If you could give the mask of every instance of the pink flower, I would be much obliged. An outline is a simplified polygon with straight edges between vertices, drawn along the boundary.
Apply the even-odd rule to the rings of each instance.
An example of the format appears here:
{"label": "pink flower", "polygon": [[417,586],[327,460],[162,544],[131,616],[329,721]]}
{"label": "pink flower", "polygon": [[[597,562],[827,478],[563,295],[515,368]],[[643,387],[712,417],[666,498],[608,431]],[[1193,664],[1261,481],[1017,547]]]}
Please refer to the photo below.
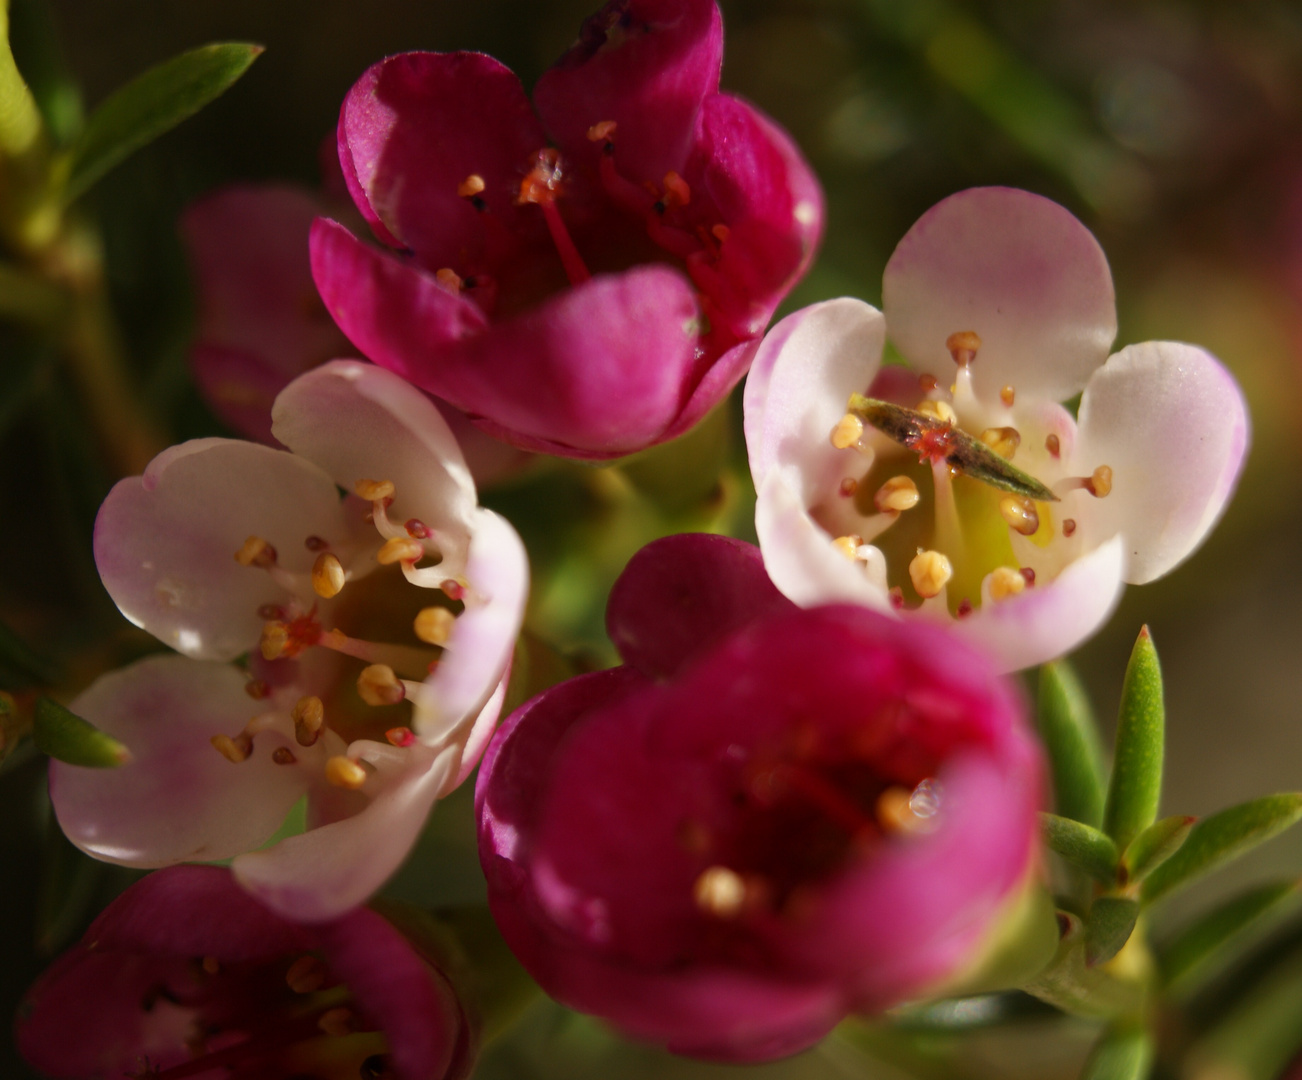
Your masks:
{"label": "pink flower", "polygon": [[[829,301],[792,314],[766,336],[745,390],[745,431],[758,498],[756,525],[766,567],[779,589],[802,606],[842,600],[939,620],[994,654],[1005,671],[1037,664],[1069,651],[1105,621],[1126,582],[1141,584],[1168,572],[1195,549],[1221,514],[1233,491],[1249,444],[1246,404],[1232,376],[1205,350],[1172,341],[1131,345],[1108,357],[1116,329],[1113,287],[1105,257],[1092,235],[1068,211],[1036,194],[989,187],[955,194],[926,213],[901,241],[885,270],[883,313],[853,298]],[[864,408],[846,410],[852,393],[910,408],[894,438],[863,424]],[[1010,466],[1043,495],[981,480],[971,455],[983,448],[1006,475]],[[913,369],[880,366],[887,335]],[[1077,419],[1057,404],[1083,390]]]}
{"label": "pink flower", "polygon": [[787,135],[746,102],[718,92],[723,30],[714,0],[615,0],[583,24],[579,41],[536,85],[533,110],[516,76],[496,61],[478,53],[406,53],[370,67],[344,101],[339,127],[340,156],[349,190],[378,238],[398,251],[378,253],[335,222],[319,220],[312,233],[312,269],[326,307],[363,354],[469,413],[485,430],[522,447],[582,458],[610,458],[680,435],[722,399],[745,371],[774,308],[807,266],[821,231],[822,199],[815,180]]}
{"label": "pink flower", "polygon": [[[305,921],[328,920],[366,899],[403,861],[436,798],[462,782],[481,754],[498,716],[527,588],[527,562],[520,540],[503,518],[476,505],[475,490],[454,440],[426,396],[374,365],[337,360],[298,378],[276,400],[273,431],[292,453],[250,443],[204,438],[171,448],[108,495],[97,520],[94,550],[105,587],[126,616],[184,655],[156,655],[101,678],[71,704],[75,711],[128,745],[134,760],[115,771],[51,764],[51,795],[61,826],[74,843],[97,858],[142,868],[232,858],[237,881],[280,913]],[[302,798],[307,797],[307,831],[258,852]],[[247,652],[248,670],[230,663]]]}
{"label": "pink flower", "polygon": [[771,1059],[810,1046],[851,1010],[875,1011],[923,993],[970,965],[1024,884],[1033,863],[1042,767],[1014,692],[996,678],[986,659],[933,626],[900,623],[851,605],[800,611],[774,591],[753,547],[717,537],[681,535],[652,544],[633,559],[612,593],[607,625],[627,665],[570,680],[545,692],[512,715],[488,749],[478,783],[480,850],[494,915],[509,945],[546,991],[563,1002],[679,1052],[734,1061]]}
{"label": "pink flower", "polygon": [[227,870],[210,867],[175,867],[147,876],[118,897],[93,923],[80,943],[56,960],[31,989],[19,1010],[16,1032],[18,1050],[30,1064],[57,1080],[179,1080],[183,1077],[219,1075],[237,1080],[278,1080],[290,1076],[341,1076],[396,1080],[454,1080],[468,1075],[474,1060],[474,1031],[454,988],[435,957],[419,954],[386,920],[365,908],[318,927],[299,926],[266,910],[236,887]]}

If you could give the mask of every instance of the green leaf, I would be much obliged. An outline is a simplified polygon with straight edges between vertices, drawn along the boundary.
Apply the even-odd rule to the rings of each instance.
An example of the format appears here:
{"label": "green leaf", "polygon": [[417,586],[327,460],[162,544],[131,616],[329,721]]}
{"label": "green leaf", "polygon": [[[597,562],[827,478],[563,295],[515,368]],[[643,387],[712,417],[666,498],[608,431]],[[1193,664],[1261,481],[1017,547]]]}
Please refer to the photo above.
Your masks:
{"label": "green leaf", "polygon": [[1138,835],[1121,856],[1120,879],[1122,884],[1142,881],[1149,874],[1178,851],[1184,843],[1197,820],[1191,816],[1178,815],[1161,819]]}
{"label": "green leaf", "polygon": [[79,89],[69,69],[61,47],[48,0],[10,0],[11,43],[19,67],[32,92],[50,134],[57,145],[66,145],[79,131],[84,120]]}
{"label": "green leaf", "polygon": [[1127,1025],[1113,1029],[1105,1034],[1095,1046],[1081,1073],[1081,1080],[1144,1080],[1149,1074],[1154,1054],[1154,1043],[1151,1035],[1142,1028],[1132,1025]]}
{"label": "green leaf", "polygon": [[1119,978],[1106,966],[1089,966],[1086,962],[1086,928],[1078,917],[1069,912],[1060,910],[1058,916],[1061,936],[1057,953],[1049,966],[1022,987],[1026,992],[1063,1011],[1076,1016],[1107,1019],[1133,1014],[1144,1006],[1145,988],[1133,979]]}
{"label": "green leaf", "polygon": [[1183,1075],[1193,1077],[1232,1077],[1236,1080],[1278,1080],[1290,1062],[1302,1048],[1302,956],[1294,956],[1255,985],[1187,1051],[1185,1059],[1190,1065]]}
{"label": "green leaf", "polygon": [[1115,885],[1118,857],[1116,845],[1106,834],[1085,824],[1049,813],[1040,813],[1040,820],[1046,845],[1069,862],[1079,867],[1104,884]]}
{"label": "green leaf", "polygon": [[1091,907],[1086,925],[1085,942],[1085,961],[1087,967],[1094,967],[1113,958],[1129,940],[1140,912],[1140,905],[1138,901],[1121,897],[1105,897],[1097,898]]}
{"label": "green leaf", "polygon": [[130,753],[124,745],[61,705],[48,698],[41,698],[36,702],[33,728],[34,740],[38,748],[49,756],[69,764],[90,767],[117,767],[130,760]]}
{"label": "green leaf", "polygon": [[1260,798],[1219,812],[1197,823],[1179,851],[1152,872],[1143,885],[1144,903],[1151,903],[1229,862],[1302,820],[1302,793],[1285,793]]}
{"label": "green leaf", "polygon": [[1115,760],[1105,809],[1104,829],[1122,851],[1156,820],[1161,791],[1164,745],[1164,711],[1162,679],[1157,654],[1146,625],[1141,630],[1131,655],[1123,684],[1115,751]]}
{"label": "green leaf", "polygon": [[1064,660],[1041,666],[1036,723],[1050,761],[1058,815],[1098,828],[1102,824],[1107,781],[1100,740],[1090,704],[1071,666]]}
{"label": "green leaf", "polygon": [[1292,910],[1302,894],[1297,881],[1284,881],[1261,886],[1232,899],[1210,911],[1184,930],[1159,952],[1159,965],[1165,985],[1170,989],[1189,986],[1233,957],[1236,948],[1254,931]]}
{"label": "green leaf", "polygon": [[237,42],[210,44],[181,54],[151,68],[115,92],[94,111],[67,153],[68,178],[64,190],[65,203],[76,199],[125,158],[200,110],[236,82],[264,49],[258,45]]}
{"label": "green leaf", "polygon": [[52,664],[40,656],[4,623],[0,621],[0,689],[19,690],[38,685],[49,685],[56,681],[57,676]]}

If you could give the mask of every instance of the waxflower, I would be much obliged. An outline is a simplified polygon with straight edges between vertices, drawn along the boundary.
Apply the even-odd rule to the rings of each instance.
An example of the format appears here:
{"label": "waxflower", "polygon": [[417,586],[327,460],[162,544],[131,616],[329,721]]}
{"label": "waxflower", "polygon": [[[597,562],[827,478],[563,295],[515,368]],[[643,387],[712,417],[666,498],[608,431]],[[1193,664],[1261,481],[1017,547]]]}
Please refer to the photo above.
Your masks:
{"label": "waxflower", "polygon": [[[430,400],[395,376],[368,363],[335,361],[299,377],[276,399],[272,430],[292,452],[222,438],[197,440],[166,450],[140,476],[121,481],[105,500],[96,523],[95,554],[103,582],[124,615],[184,655],[155,655],[104,676],[72,703],[72,709],[129,746],[134,759],[117,770],[94,770],[52,762],[51,797],[62,828],[73,842],[96,858],[142,868],[230,858],[238,882],[282,914],[308,921],[330,919],[370,896],[406,856],[435,799],[464,780],[486,745],[499,712],[527,588],[527,563],[519,537],[501,517],[476,505],[475,490],[454,441]],[[307,830],[260,851],[296,804],[305,797]],[[230,662],[248,654],[247,668]]]}
{"label": "waxflower", "polygon": [[606,621],[626,665],[563,682],[524,705],[504,724],[485,756],[477,787],[481,854],[493,914],[508,944],[546,991],[568,1006],[600,1015],[625,1031],[684,1053],[732,1061],[771,1059],[810,1046],[850,1011],[876,1011],[925,993],[971,964],[1022,890],[1033,862],[1042,767],[1015,693],[995,676],[988,659],[928,623],[903,624],[852,604],[799,610],[772,588],[754,547],[722,537],[680,535],[654,543],[635,556],[612,592]]}
{"label": "waxflower", "polygon": [[[1165,341],[1131,345],[1108,357],[1117,326],[1108,262],[1092,234],[1064,208],[1028,192],[991,187],[960,192],[928,211],[899,243],[885,270],[882,313],[853,298],[829,301],[797,312],[772,329],[761,348],[745,390],[745,433],[758,498],[756,524],[766,567],[779,589],[802,606],[841,600],[939,620],[993,653],[1007,671],[1039,663],[1070,650],[1104,622],[1126,583],[1143,584],[1169,571],[1196,548],[1224,509],[1238,478],[1250,436],[1245,401],[1232,376],[1209,353],[1193,345]],[[912,368],[880,367],[886,336]],[[1058,404],[1082,391],[1077,418]]]}
{"label": "waxflower", "polygon": [[468,413],[487,431],[521,447],[586,459],[620,456],[683,433],[724,397],[745,371],[773,310],[807,266],[821,232],[822,200],[817,183],[788,136],[748,103],[718,91],[723,31],[715,0],[614,0],[584,23],[577,43],[539,80],[531,105],[515,74],[479,53],[407,53],[387,58],[366,71],[343,103],[338,131],[341,164],[354,201],[391,254],[374,250],[337,223],[319,220],[312,233],[312,267],[325,306],[363,354]]}
{"label": "waxflower", "polygon": [[360,908],[331,923],[308,927],[278,917],[241,891],[224,868],[187,866],[158,871],[133,885],[102,912],[79,943],[57,960],[33,986],[20,1007],[16,1028],[17,1049],[30,1064],[58,1080],[174,1080],[199,1075],[245,1080],[275,1080],[295,1076],[334,1080],[453,1080],[469,1075],[474,1057],[475,1032],[464,1005],[437,958],[418,952],[380,914]]}

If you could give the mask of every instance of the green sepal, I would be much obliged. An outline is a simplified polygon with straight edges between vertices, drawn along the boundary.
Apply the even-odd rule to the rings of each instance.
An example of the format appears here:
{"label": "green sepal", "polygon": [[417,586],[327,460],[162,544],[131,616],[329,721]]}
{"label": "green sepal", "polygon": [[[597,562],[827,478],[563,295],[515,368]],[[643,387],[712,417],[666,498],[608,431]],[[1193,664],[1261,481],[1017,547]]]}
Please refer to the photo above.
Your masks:
{"label": "green sepal", "polygon": [[1146,625],[1139,633],[1124,678],[1115,747],[1115,759],[1105,808],[1104,829],[1122,851],[1142,832],[1155,822],[1161,794],[1164,745],[1164,710],[1162,678],[1156,651]]}
{"label": "green sepal", "polygon": [[[1048,967],[1023,987],[1027,993],[1071,1015],[1093,1018],[1110,1019],[1139,1012],[1145,1004],[1145,991],[1140,978],[1118,978],[1107,965],[1088,966],[1086,962],[1086,930],[1081,920],[1072,913],[1060,910],[1058,914],[1061,935],[1056,955]],[[1145,957],[1138,957],[1136,963],[1147,964]]]}
{"label": "green sepal", "polygon": [[50,685],[56,681],[57,675],[54,666],[34,651],[4,623],[0,621],[0,689],[19,690],[40,685]]}
{"label": "green sepal", "polygon": [[1153,1038],[1144,1028],[1136,1024],[1124,1024],[1106,1032],[1093,1049],[1080,1074],[1082,1080],[1144,1080],[1149,1074],[1153,1062],[1155,1047]]}
{"label": "green sepal", "polygon": [[1107,778],[1097,727],[1089,701],[1072,668],[1066,661],[1057,661],[1040,667],[1036,721],[1037,727],[1050,761],[1057,814],[1096,828],[1102,825],[1106,794]]}
{"label": "green sepal", "polygon": [[234,84],[263,50],[263,46],[234,42],[211,44],[187,51],[145,71],[113,94],[95,109],[69,148],[63,162],[67,177],[63,190],[64,203],[72,203],[125,158],[200,110]]}
{"label": "green sepal", "polygon": [[1085,962],[1087,967],[1095,967],[1113,958],[1128,941],[1133,931],[1140,912],[1140,902],[1129,898],[1104,896],[1096,899],[1091,907],[1085,928]]}
{"label": "green sepal", "polygon": [[1175,854],[1185,842],[1198,819],[1192,816],[1176,815],[1159,820],[1139,834],[1122,854],[1119,869],[1119,880],[1123,885],[1142,881],[1155,869]]}
{"label": "green sepal", "polygon": [[1285,793],[1263,797],[1223,810],[1195,824],[1180,850],[1150,874],[1142,888],[1144,903],[1151,903],[1229,862],[1302,820],[1302,793]]}
{"label": "green sepal", "polygon": [[119,766],[130,760],[130,753],[122,743],[101,731],[63,706],[48,698],[39,698],[35,705],[33,721],[33,735],[36,746],[47,755],[68,764],[98,768]]}
{"label": "green sepal", "polygon": [[1112,839],[1099,830],[1079,822],[1053,814],[1040,813],[1042,834],[1047,845],[1067,861],[1083,870],[1102,883],[1108,885],[1116,883],[1118,860],[1117,848]]}
{"label": "green sepal", "polygon": [[1268,884],[1251,890],[1220,905],[1194,922],[1159,951],[1159,967],[1164,985],[1169,989],[1182,990],[1199,982],[1202,976],[1213,973],[1235,956],[1236,947],[1255,930],[1259,930],[1294,909],[1302,892],[1296,880]]}
{"label": "green sepal", "polygon": [[53,142],[59,146],[66,145],[79,131],[84,120],[80,91],[67,65],[48,0],[10,0],[10,39],[17,61],[41,113]]}

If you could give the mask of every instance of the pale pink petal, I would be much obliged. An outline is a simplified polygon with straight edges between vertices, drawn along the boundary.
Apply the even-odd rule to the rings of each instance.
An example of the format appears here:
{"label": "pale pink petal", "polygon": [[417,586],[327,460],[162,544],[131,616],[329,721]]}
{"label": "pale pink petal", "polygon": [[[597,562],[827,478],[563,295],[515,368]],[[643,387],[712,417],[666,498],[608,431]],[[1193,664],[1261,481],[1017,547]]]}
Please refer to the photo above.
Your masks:
{"label": "pale pink petal", "polygon": [[97,516],[94,541],[96,562],[105,588],[126,617],[178,651],[195,658],[230,660],[256,645],[263,621],[256,612],[261,604],[284,601],[285,591],[264,570],[240,565],[233,557],[251,534],[263,538],[277,549],[279,565],[292,572],[309,572],[314,556],[303,543],[309,535],[340,543],[349,533],[336,487],[328,475],[306,460],[265,446],[232,440],[206,439],[171,447],[152,461],[143,476],[123,479],[110,491]]}
{"label": "pale pink petal", "polygon": [[1120,534],[1125,544],[1125,581],[1139,585],[1167,573],[1198,546],[1225,508],[1237,482],[1247,450],[1250,432],[1246,403],[1234,378],[1211,354],[1190,344],[1151,342],[1127,347],[1111,357],[1090,381],[1082,398],[1075,463],[1086,475],[1102,464],[1113,468],[1113,487],[1107,498],[1089,500],[1088,513],[1081,513],[1080,526],[1086,545]]}
{"label": "pale pink petal", "polygon": [[950,624],[958,635],[992,656],[1003,671],[1014,671],[1037,665],[1065,655],[1101,627],[1117,603],[1123,589],[1123,548],[1120,538],[1113,538],[1072,563],[1053,581],[1035,586],[1003,602],[984,605],[967,617]]}
{"label": "pale pink petal", "polygon": [[62,829],[74,844],[99,859],[138,867],[156,867],[184,861],[217,861],[260,846],[275,832],[307,787],[302,770],[273,763],[272,752],[289,741],[272,730],[258,734],[251,757],[235,765],[211,746],[212,735],[239,733],[257,708],[244,690],[245,677],[231,665],[190,660],[170,654],[150,657],[104,676],[70,704],[71,709],[128,746],[133,759],[116,769],[93,769],[51,762],[50,795]]}
{"label": "pale pink petal", "polygon": [[438,754],[418,744],[405,751],[411,762],[398,774],[384,777],[385,783],[361,812],[284,840],[269,849],[239,855],[232,863],[232,872],[243,887],[275,911],[297,921],[311,923],[329,921],[364,902],[395,871],[408,854],[452,766],[456,751],[448,750]]}
{"label": "pale pink petal", "polygon": [[848,297],[813,305],[784,318],[766,335],[749,374],[744,395],[745,431],[752,474],[758,489],[771,469],[778,465],[796,465],[800,475],[799,496],[810,504],[834,490],[843,470],[856,464],[857,450],[837,450],[830,442],[831,431],[844,415],[850,394],[866,392],[878,372],[886,328],[881,313],[864,302]]}
{"label": "pale pink petal", "polygon": [[758,494],[756,513],[756,529],[766,569],[773,582],[784,595],[802,607],[839,602],[859,603],[882,611],[890,611],[890,605],[885,587],[865,574],[863,564],[850,561],[833,546],[831,537],[810,517],[796,491],[798,480],[791,469],[775,469],[770,471]]}
{"label": "pale pink petal", "polygon": [[892,342],[918,371],[932,374],[947,386],[955,369],[945,343],[951,333],[974,330],[983,342],[972,369],[978,395],[990,400],[1005,385],[1013,385],[1019,395],[1065,400],[1081,390],[1095,368],[1104,361],[1116,333],[1115,295],[1105,255],[1090,231],[1063,207],[1041,196],[1008,188],[974,188],[949,197],[924,214],[899,243],[886,268],[883,283],[883,308]]}

